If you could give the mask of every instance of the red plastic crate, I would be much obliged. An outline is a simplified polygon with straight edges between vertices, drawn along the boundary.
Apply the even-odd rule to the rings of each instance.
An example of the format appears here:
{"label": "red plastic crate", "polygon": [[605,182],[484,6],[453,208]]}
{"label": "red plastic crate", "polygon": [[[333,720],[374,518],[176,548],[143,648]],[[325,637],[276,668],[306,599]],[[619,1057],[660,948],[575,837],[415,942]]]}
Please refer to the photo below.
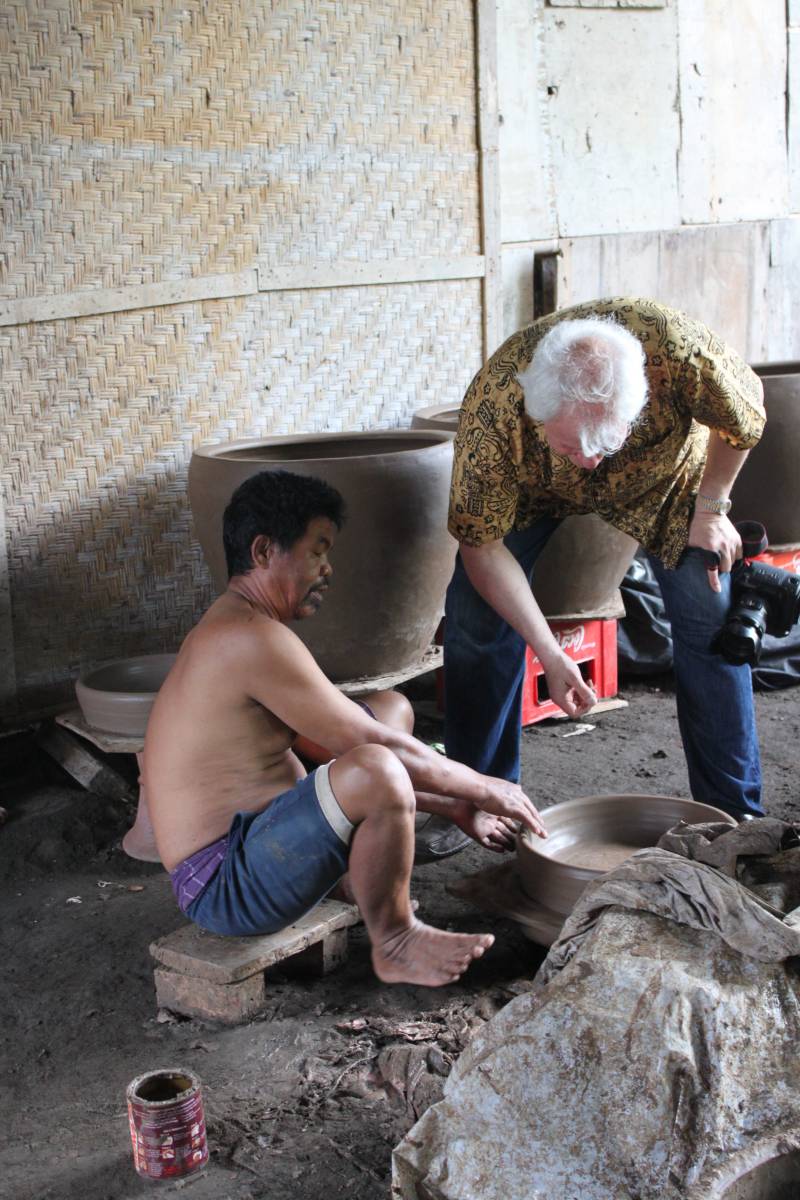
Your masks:
{"label": "red plastic crate", "polygon": [[769,565],[781,568],[796,575],[800,575],[800,544],[775,549],[768,547],[766,551],[756,557],[754,561],[764,562]]}
{"label": "red plastic crate", "polygon": [[[583,676],[592,683],[598,699],[605,699],[616,695],[618,683],[617,658],[617,620],[594,618],[581,621],[549,621],[550,628],[565,653],[579,665]],[[521,725],[527,726],[549,717],[563,715],[561,709],[547,694],[543,668],[531,649],[526,649],[526,668],[523,684]]]}
{"label": "red plastic crate", "polygon": [[[584,677],[591,681],[598,699],[605,699],[616,695],[618,683],[617,660],[617,623],[616,619],[588,618],[584,620],[554,620],[549,622],[550,629],[567,655],[579,664]],[[543,668],[529,647],[526,651],[526,666],[523,684],[521,726],[528,726],[548,717],[563,715],[561,709],[547,696]],[[443,710],[443,672],[440,668],[437,672],[437,701],[439,709]],[[435,639],[441,644],[442,625]]]}

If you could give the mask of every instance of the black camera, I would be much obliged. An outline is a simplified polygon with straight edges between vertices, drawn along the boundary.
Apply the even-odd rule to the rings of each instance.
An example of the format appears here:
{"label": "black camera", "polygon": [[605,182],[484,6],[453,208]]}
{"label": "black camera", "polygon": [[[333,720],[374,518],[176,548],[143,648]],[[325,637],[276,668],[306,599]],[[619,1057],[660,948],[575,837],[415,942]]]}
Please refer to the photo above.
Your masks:
{"label": "black camera", "polygon": [[[715,638],[713,647],[732,663],[756,665],[760,657],[765,633],[778,638],[787,636],[800,616],[800,578],[785,570],[759,562],[751,562],[744,559],[736,563],[731,572],[732,604],[724,624]],[[742,523],[738,528],[742,537],[745,554],[752,552],[748,545],[748,534],[752,535],[752,523]],[[760,549],[767,545],[765,535]]]}

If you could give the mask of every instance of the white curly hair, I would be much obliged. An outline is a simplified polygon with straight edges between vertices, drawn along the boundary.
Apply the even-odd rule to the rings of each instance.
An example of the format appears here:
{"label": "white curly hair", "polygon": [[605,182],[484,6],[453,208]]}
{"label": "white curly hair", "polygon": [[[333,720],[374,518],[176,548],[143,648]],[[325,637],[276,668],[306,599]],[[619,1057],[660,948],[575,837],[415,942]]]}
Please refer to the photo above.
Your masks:
{"label": "white curly hair", "polygon": [[647,398],[647,382],[644,370],[646,359],[642,346],[634,335],[611,319],[597,317],[562,321],[555,324],[539,342],[531,363],[517,375],[524,392],[525,413],[535,422],[543,423],[568,415],[575,415],[575,432],[585,456],[612,454],[618,449],[641,413]]}

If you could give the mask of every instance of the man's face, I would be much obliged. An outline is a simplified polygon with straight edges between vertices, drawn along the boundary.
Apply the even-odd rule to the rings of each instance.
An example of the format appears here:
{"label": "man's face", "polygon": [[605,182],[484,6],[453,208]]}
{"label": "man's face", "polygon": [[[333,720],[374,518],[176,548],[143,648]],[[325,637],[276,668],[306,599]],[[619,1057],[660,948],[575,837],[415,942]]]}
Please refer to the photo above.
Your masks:
{"label": "man's face", "polygon": [[[600,453],[589,456],[582,454],[578,426],[574,417],[570,415],[562,415],[542,424],[542,429],[553,452],[568,459],[577,467],[587,470],[594,470],[606,455]],[[620,447],[628,434],[628,426],[620,426]]]}
{"label": "man's face", "polygon": [[336,526],[325,516],[311,519],[304,535],[287,551],[276,548],[275,555],[270,567],[272,579],[279,589],[285,610],[291,619],[303,619],[314,615],[322,604],[333,570],[327,558],[337,534]]}

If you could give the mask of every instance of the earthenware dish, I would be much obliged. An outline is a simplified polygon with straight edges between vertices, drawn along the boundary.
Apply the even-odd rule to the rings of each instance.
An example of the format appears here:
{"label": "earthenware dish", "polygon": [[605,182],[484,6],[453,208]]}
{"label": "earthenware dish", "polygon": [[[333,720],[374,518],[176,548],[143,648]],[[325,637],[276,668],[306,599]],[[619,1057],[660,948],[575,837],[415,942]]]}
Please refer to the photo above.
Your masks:
{"label": "earthenware dish", "polygon": [[734,819],[719,809],[687,799],[669,796],[626,794],[580,797],[545,809],[541,815],[549,836],[544,841],[525,831],[518,837],[517,858],[520,881],[526,894],[552,912],[567,915],[587,885],[622,862],[639,849],[655,845],[663,833],[682,820],[690,824],[721,821],[735,825]]}
{"label": "earthenware dish", "polygon": [[96,729],[129,737],[144,737],[150,711],[157,693],[176,658],[176,654],[157,654],[114,660],[89,671],[77,681],[75,687],[77,699],[87,724]]}

